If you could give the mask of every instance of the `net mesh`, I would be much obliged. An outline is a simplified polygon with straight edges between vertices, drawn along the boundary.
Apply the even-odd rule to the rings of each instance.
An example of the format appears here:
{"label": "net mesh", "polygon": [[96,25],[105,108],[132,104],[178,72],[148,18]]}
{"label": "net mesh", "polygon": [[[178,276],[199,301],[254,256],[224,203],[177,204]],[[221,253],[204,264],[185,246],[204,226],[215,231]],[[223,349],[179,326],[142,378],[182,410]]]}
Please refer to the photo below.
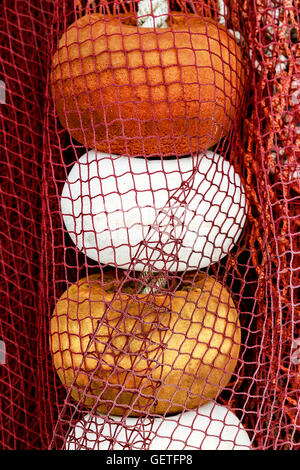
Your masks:
{"label": "net mesh", "polygon": [[[241,445],[238,433],[226,435],[230,411],[247,432],[253,449],[299,449],[299,300],[299,220],[296,207],[299,202],[299,6],[295,0],[227,1],[169,1],[169,10],[184,23],[182,32],[167,34],[156,30],[143,42],[135,29],[138,1],[3,1],[0,7],[1,63],[1,227],[0,412],[0,446],[4,449],[123,448],[204,448],[215,436],[214,446]],[[208,226],[200,250],[198,229],[191,228],[198,215]],[[198,55],[188,53],[201,36],[200,60],[210,65],[194,67]],[[59,41],[73,23],[73,34],[67,49]],[[208,216],[211,206],[224,215],[221,223]],[[193,15],[201,17],[205,28],[199,32],[192,22]],[[57,75],[50,74],[57,48],[63,50],[56,63]],[[179,80],[171,65],[185,60]],[[132,194],[137,210],[130,215],[130,200],[125,194]],[[150,58],[147,52],[155,43],[160,52]],[[158,209],[148,225],[149,210],[157,205]],[[182,237],[187,245],[187,253],[180,251]],[[247,212],[246,222],[236,210]],[[69,205],[61,206],[62,192]],[[70,177],[77,164],[77,179]],[[219,425],[209,428],[209,418]],[[186,217],[182,229],[182,206]],[[116,30],[109,30],[115,20]]]}

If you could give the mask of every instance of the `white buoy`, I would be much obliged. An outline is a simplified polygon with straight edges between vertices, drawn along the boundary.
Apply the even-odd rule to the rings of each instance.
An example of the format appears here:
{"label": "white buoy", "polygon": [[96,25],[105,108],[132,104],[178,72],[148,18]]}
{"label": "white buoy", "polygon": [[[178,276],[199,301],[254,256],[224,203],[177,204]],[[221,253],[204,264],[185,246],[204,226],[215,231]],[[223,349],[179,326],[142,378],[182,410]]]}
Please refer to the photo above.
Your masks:
{"label": "white buoy", "polygon": [[182,271],[203,268],[218,261],[228,253],[239,238],[246,219],[246,204],[245,193],[238,175],[231,164],[222,157],[210,151],[200,157],[186,157],[179,159],[164,160],[158,159],[150,160],[98,153],[91,151],[79,159],[74,165],[63,188],[61,199],[61,210],[64,222],[69,234],[76,246],[92,259],[102,264],[138,270],[157,271],[164,269],[171,271]]}
{"label": "white buoy", "polygon": [[187,411],[180,414],[163,418],[137,418],[129,417],[125,419],[115,416],[94,416],[87,413],[83,419],[76,424],[67,437],[65,445],[66,450],[84,450],[88,449],[99,450],[145,449],[152,450],[251,450],[251,443],[248,434],[234,413],[224,406],[219,405],[211,401],[195,410]]}

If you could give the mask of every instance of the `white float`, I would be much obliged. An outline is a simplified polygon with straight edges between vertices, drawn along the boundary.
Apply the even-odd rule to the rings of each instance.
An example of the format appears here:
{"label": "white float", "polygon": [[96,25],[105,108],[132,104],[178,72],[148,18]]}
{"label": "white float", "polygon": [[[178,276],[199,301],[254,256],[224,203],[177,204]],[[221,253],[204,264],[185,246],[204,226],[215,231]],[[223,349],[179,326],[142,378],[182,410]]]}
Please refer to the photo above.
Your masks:
{"label": "white float", "polygon": [[75,245],[89,257],[102,264],[134,269],[139,271],[146,270],[158,271],[164,269],[171,271],[180,271],[203,268],[218,261],[227,254],[239,238],[246,219],[246,205],[245,194],[240,178],[231,164],[219,155],[209,151],[202,156],[151,160],[98,153],[91,151],[84,155],[74,164],[63,188],[61,199],[61,210],[66,228]]}
{"label": "white float", "polygon": [[78,422],[68,435],[65,444],[65,449],[70,450],[113,450],[136,449],[161,450],[251,450],[251,443],[248,434],[234,413],[224,406],[219,405],[213,402],[209,402],[195,410],[187,411],[180,414],[163,418],[123,418],[115,416],[94,416],[87,413],[82,420]]}

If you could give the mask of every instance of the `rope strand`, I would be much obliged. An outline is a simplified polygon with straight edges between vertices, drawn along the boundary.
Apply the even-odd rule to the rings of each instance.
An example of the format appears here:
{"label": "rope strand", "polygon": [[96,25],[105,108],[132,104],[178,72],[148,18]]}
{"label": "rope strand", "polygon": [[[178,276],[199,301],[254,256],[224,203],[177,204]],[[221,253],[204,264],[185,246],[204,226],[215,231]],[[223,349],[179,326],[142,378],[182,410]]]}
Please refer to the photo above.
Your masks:
{"label": "rope strand", "polygon": [[157,28],[162,27],[167,27],[166,21],[168,17],[169,7],[168,0],[141,0],[138,5],[138,15],[137,13],[138,20],[138,25],[141,27],[146,27],[150,28],[157,27]]}

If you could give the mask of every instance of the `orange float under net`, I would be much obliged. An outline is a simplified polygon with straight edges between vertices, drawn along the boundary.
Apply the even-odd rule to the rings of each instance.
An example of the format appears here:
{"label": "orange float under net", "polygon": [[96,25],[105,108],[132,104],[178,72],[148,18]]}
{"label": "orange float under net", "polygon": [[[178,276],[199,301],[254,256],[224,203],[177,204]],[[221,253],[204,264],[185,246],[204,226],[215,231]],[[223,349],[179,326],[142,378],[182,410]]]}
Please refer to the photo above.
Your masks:
{"label": "orange float under net", "polygon": [[0,108],[1,112],[1,210],[0,425],[1,449],[295,449],[299,448],[300,324],[298,291],[299,283],[299,115],[300,93],[299,68],[299,11],[295,0],[173,1],[168,2],[33,0],[21,2],[4,0],[1,4]]}

